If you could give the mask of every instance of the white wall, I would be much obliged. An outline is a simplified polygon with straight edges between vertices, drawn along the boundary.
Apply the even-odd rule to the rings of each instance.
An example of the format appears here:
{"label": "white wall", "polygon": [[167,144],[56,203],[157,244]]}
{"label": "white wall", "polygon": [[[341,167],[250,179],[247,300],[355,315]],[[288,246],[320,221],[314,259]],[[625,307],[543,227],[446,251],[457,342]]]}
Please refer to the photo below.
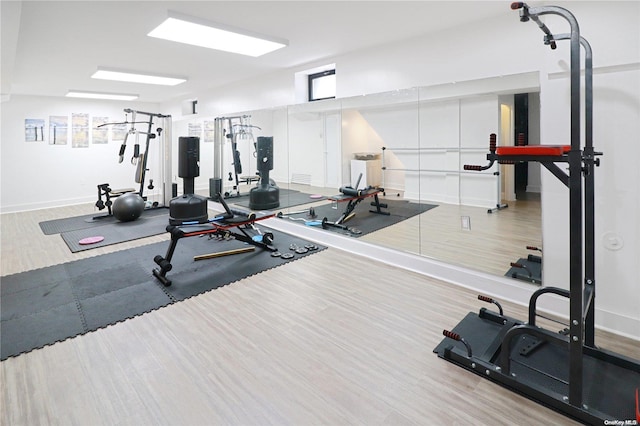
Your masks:
{"label": "white wall", "polygon": [[[565,143],[569,140],[567,79],[557,74],[565,71],[568,58],[566,42],[561,42],[555,52],[542,44],[543,35],[534,23],[522,23],[506,3],[504,15],[474,24],[324,60],[230,86],[188,96],[198,99],[201,116],[214,116],[286,105],[295,103],[294,73],[334,61],[337,67],[337,95],[341,98],[420,86],[430,86],[524,73],[538,73],[540,90],[541,144]],[[640,338],[640,231],[637,224],[640,214],[639,173],[637,165],[640,147],[637,141],[640,128],[640,26],[638,22],[640,2],[561,2],[577,16],[583,35],[591,42],[594,51],[595,79],[595,146],[605,153],[602,166],[597,170],[597,271],[598,294],[596,320],[600,326]],[[49,182],[58,182],[65,195],[48,195],[48,202],[61,204],[89,197],[98,178],[96,170],[81,164],[91,164],[98,168],[99,161],[85,163],[91,149],[84,154],[76,151],[53,162],[45,154],[53,151],[25,144],[21,139],[24,116],[49,116],[56,103],[12,99],[9,104],[2,104],[2,204],[17,208],[28,208],[45,194],[37,178],[26,175],[34,169]],[[565,287],[568,281],[567,190],[544,170],[542,176],[543,239],[545,254],[545,283]],[[617,252],[603,248],[602,237],[608,233],[620,236],[624,244]],[[181,98],[155,109],[180,119]],[[567,32],[567,25],[555,16],[545,20],[553,32]],[[110,145],[104,157],[112,157],[117,147]],[[22,180],[21,189],[13,187],[16,178]],[[76,107],[65,103],[69,114]],[[8,105],[13,110],[7,114],[3,111]],[[68,170],[79,170],[71,176]],[[110,180],[116,171],[109,171]]]}
{"label": "white wall", "polygon": [[[640,102],[637,75],[640,61],[639,2],[560,2],[577,16],[583,34],[590,42],[594,51],[594,66],[608,73],[595,75],[596,148],[604,150],[603,166],[597,170],[597,231],[600,239],[605,232],[613,232],[624,239],[624,247],[614,252],[604,249],[601,243],[597,248],[599,290],[596,319],[599,325],[640,338],[640,291],[638,281],[640,252],[637,219],[640,215],[640,196],[635,183],[640,182],[636,163],[640,146],[637,142]],[[335,63],[339,71],[337,77],[337,95],[341,98],[420,86],[427,86],[524,73],[538,73],[540,90],[541,144],[564,143],[569,140],[567,79],[549,79],[549,74],[565,71],[568,57],[566,44],[561,43],[555,52],[542,44],[543,35],[533,23],[521,23],[516,13],[505,8],[505,15],[439,33],[324,60]],[[565,287],[568,280],[567,190],[544,169],[542,173],[545,282]],[[319,63],[275,74],[259,82],[251,81],[234,87],[199,95],[199,99],[212,99],[210,107],[224,112],[225,105],[241,105],[244,110],[294,103],[293,73]],[[560,18],[544,17],[553,32],[568,32],[568,26]]]}
{"label": "white wall", "polygon": [[[12,96],[10,100],[1,104],[1,184],[0,207],[2,212],[29,210],[62,205],[97,201],[97,184],[109,183],[113,189],[122,188],[139,188],[134,180],[135,168],[130,162],[133,151],[134,141],[128,140],[124,163],[119,164],[117,160],[121,142],[109,140],[109,144],[93,144],[91,139],[87,148],[72,148],[70,129],[67,144],[63,145],[53,145],[48,142],[49,116],[67,116],[70,124],[72,113],[88,113],[90,119],[95,116],[107,116],[113,121],[125,121],[124,107],[152,112],[160,112],[155,104],[92,101],[47,97]],[[160,182],[158,150],[154,143],[158,140],[151,140],[148,178],[153,178],[156,189],[148,192],[148,196],[159,198]],[[45,141],[25,142],[25,122],[26,118],[45,119]],[[143,151],[145,138],[141,134],[140,143]],[[145,125],[137,125],[137,129],[146,131]],[[138,117],[143,121],[148,117]]]}

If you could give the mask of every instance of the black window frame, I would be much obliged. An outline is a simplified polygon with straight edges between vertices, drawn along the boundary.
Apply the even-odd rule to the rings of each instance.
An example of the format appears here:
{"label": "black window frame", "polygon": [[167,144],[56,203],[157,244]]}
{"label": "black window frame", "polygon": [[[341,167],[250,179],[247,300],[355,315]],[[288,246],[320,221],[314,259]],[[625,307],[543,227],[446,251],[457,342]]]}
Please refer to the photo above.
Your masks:
{"label": "black window frame", "polygon": [[308,98],[309,102],[324,100],[329,99],[335,99],[335,95],[333,96],[321,98],[313,98],[313,81],[319,78],[325,77],[331,75],[335,75],[335,69],[327,70],[320,72],[308,75]]}

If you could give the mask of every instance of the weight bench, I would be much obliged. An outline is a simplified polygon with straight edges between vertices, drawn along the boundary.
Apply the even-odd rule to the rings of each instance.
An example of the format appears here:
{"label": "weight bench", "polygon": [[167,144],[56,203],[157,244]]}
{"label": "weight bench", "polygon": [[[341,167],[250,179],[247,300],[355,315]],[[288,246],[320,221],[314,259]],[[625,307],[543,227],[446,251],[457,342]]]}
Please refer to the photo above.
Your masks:
{"label": "weight bench", "polygon": [[[172,268],[171,261],[179,240],[183,238],[207,235],[225,238],[233,238],[271,252],[278,251],[272,245],[274,238],[273,234],[269,232],[263,234],[261,239],[255,239],[247,233],[246,229],[254,229],[253,223],[275,216],[273,213],[257,215],[251,212],[230,209],[219,193],[218,195],[221,203],[225,209],[226,213],[211,220],[207,223],[200,224],[196,223],[184,223],[180,225],[168,225],[166,229],[171,235],[171,240],[165,256],[156,255],[153,260],[159,267],[152,270],[153,275],[165,286],[171,286],[171,281],[165,276]],[[236,227],[238,231],[232,231]]]}
{"label": "weight bench", "polygon": [[324,218],[322,222],[322,226],[325,230],[328,227],[335,227],[346,230],[350,229],[343,224],[355,216],[354,210],[356,206],[366,198],[372,197],[375,199],[369,204],[376,209],[368,211],[372,213],[384,215],[390,215],[390,212],[381,210],[388,208],[388,204],[380,202],[378,194],[383,193],[385,189],[371,186],[364,189],[358,190],[357,188],[362,177],[361,173],[356,184],[356,189],[349,187],[341,187],[339,190],[341,194],[330,196],[327,199],[332,202],[333,208],[337,208],[338,203],[346,202],[347,204],[341,216],[335,222],[331,222]]}

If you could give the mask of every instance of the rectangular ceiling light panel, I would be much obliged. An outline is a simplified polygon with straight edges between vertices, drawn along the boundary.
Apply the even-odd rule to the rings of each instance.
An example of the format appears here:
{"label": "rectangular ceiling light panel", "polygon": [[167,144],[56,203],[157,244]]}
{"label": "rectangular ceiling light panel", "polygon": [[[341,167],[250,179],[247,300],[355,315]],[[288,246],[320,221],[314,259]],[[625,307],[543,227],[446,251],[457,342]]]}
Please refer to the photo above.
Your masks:
{"label": "rectangular ceiling light panel", "polygon": [[124,94],[108,93],[94,92],[74,90],[70,90],[66,95],[66,97],[83,98],[95,99],[116,100],[122,100],[129,101],[137,99],[140,96],[133,94]]}
{"label": "rectangular ceiling light panel", "polygon": [[179,14],[174,12],[169,12],[169,18],[149,33],[148,36],[224,51],[257,57],[284,47],[288,45],[288,41],[258,34],[246,30],[234,28],[229,26]]}
{"label": "rectangular ceiling light panel", "polygon": [[92,76],[92,78],[99,79],[119,81],[150,84],[173,86],[183,83],[187,80],[181,77],[174,77],[148,74],[119,70],[103,68],[99,67],[97,71]]}

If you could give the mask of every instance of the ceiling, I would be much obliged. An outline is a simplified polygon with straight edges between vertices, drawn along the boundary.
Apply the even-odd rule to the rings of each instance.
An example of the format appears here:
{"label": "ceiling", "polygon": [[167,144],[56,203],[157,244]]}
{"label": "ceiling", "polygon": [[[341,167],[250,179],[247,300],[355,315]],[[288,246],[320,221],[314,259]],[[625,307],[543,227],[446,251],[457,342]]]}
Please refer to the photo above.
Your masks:
{"label": "ceiling", "polygon": [[[201,1],[2,1],[2,58],[2,95],[64,96],[69,89],[139,94],[142,102],[161,102],[196,95],[202,91],[234,82],[256,78],[280,70],[318,64],[349,52],[416,37],[448,28],[509,12],[509,1]],[[169,10],[289,40],[289,46],[258,58],[247,57],[148,37],[147,33],[163,21]],[[97,80],[89,78],[100,67],[104,67],[188,77],[188,82],[172,87]]]}

